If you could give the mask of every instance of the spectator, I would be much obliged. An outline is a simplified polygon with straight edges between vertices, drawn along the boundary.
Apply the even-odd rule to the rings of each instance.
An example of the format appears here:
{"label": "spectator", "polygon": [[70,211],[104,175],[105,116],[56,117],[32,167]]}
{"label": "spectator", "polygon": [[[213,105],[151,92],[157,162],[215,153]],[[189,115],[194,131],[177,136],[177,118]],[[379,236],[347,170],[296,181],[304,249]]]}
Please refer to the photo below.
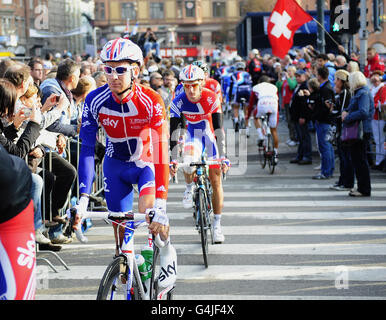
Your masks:
{"label": "spectator", "polygon": [[287,68],[287,72],[282,72],[280,81],[279,79],[276,84],[278,88],[278,90],[281,94],[282,100],[281,98],[282,105],[281,103],[282,110],[284,110],[288,128],[289,132],[289,138],[286,143],[290,146],[296,146],[298,142],[298,137],[297,139],[294,123],[291,118],[290,113],[290,104],[293,93],[297,85],[297,83],[295,75],[296,69],[293,65]]}
{"label": "spectator", "polygon": [[373,72],[377,70],[384,72],[384,63],[380,61],[380,59],[379,55],[376,51],[376,49],[372,47],[373,48],[368,48],[367,53],[367,65],[366,65],[364,70],[364,74],[366,78],[370,78],[371,77]]}
{"label": "spectator", "polygon": [[160,94],[162,93],[161,90],[161,88],[163,84],[163,79],[161,74],[157,72],[154,72],[150,74],[150,84],[151,88]]}
{"label": "spectator", "polygon": [[357,189],[349,192],[349,195],[355,197],[365,197],[371,195],[371,186],[369,166],[366,154],[368,144],[371,137],[371,125],[372,113],[374,109],[374,102],[369,89],[367,86],[367,80],[363,73],[359,72],[350,73],[349,80],[350,88],[353,93],[350,103],[347,110],[342,112],[342,121],[343,125],[352,123],[355,121],[360,121],[363,126],[363,138],[349,146],[352,163],[357,181]]}
{"label": "spectator", "polygon": [[257,84],[262,72],[262,68],[261,63],[259,59],[260,57],[258,49],[254,49],[249,52],[249,61],[247,62],[247,66],[246,71],[250,73],[252,80],[253,84],[251,85],[255,86]]}
{"label": "spectator", "polygon": [[357,72],[355,71],[360,71],[359,68],[359,64],[357,62],[353,61],[349,61],[347,65],[347,71],[350,73]]}
{"label": "spectator", "polygon": [[45,76],[45,75],[42,62],[38,59],[32,59],[28,64],[31,70],[31,75],[37,87],[39,87],[42,81],[44,80]]}
{"label": "spectator", "polygon": [[375,110],[372,122],[372,129],[374,140],[376,147],[375,152],[376,150],[375,165],[371,168],[378,170],[382,170],[385,166],[385,151],[384,147],[385,137],[384,128],[386,117],[386,88],[382,82],[381,76],[377,73],[373,73],[371,77],[371,81],[372,87],[371,92],[374,99],[374,104]]}
{"label": "spectator", "polygon": [[329,70],[325,65],[317,69],[317,78],[320,84],[319,95],[320,93],[320,101],[315,104],[315,108],[313,114],[313,119],[315,122],[315,126],[317,137],[318,146],[321,158],[321,172],[317,175],[316,175],[311,178],[319,180],[332,178],[335,167],[334,150],[330,143],[326,141],[326,136],[329,131],[331,126],[330,105],[329,103],[335,103],[335,99],[334,92],[329,81]]}
{"label": "spectator", "polygon": [[79,126],[73,125],[70,124],[70,110],[75,109],[74,104],[73,97],[71,90],[76,88],[80,77],[80,66],[70,59],[66,59],[58,65],[58,71],[55,79],[48,79],[43,82],[40,87],[42,92],[42,103],[44,104],[47,98],[51,96],[53,93],[57,95],[64,95],[70,106],[68,110],[64,110],[62,117],[49,126],[46,130],[64,134],[62,135],[67,136],[74,137],[78,134]]}
{"label": "spectator", "polygon": [[304,117],[303,114],[307,107],[307,98],[304,94],[304,90],[308,90],[305,71],[301,70],[297,70],[295,74],[296,80],[298,84],[294,91],[292,98],[290,102],[290,114],[291,118],[294,123],[295,128],[299,142],[297,151],[297,155],[294,159],[290,160],[290,163],[297,163],[303,165],[312,164],[312,146],[310,133],[308,129],[307,121],[300,121],[300,118]]}
{"label": "spectator", "polygon": [[46,53],[45,58],[43,61],[43,67],[45,71],[45,77],[50,72],[54,65],[53,64],[53,57],[52,53]]}
{"label": "spectator", "polygon": [[155,49],[156,51],[155,53],[157,57],[160,57],[160,46],[158,42],[157,43],[157,38],[155,34],[150,27],[148,27],[145,33],[142,35],[140,40],[138,41],[142,43],[143,43],[143,48],[145,52],[144,56],[147,56],[150,50]]}
{"label": "spectator", "polygon": [[336,138],[337,152],[340,162],[340,175],[338,180],[335,184],[330,187],[330,189],[339,191],[350,190],[354,187],[354,171],[352,166],[350,153],[348,147],[342,144],[341,137],[342,124],[341,115],[343,111],[347,109],[350,102],[351,96],[348,79],[350,74],[344,70],[338,70],[335,74],[335,91],[337,95],[335,101],[335,107],[331,103],[331,107],[336,111],[335,117],[336,133]]}
{"label": "spectator", "polygon": [[107,83],[107,79],[105,73],[102,71],[98,71],[94,73],[92,75],[96,82],[96,87],[98,88],[106,84]]}
{"label": "spectator", "polygon": [[161,88],[162,93],[161,95],[164,101],[166,109],[167,108],[169,107],[171,102],[174,97],[174,92],[176,85],[176,80],[174,74],[171,70],[166,70],[163,74],[163,84]]}
{"label": "spectator", "polygon": [[347,63],[346,58],[342,55],[338,55],[337,57],[336,55],[335,64],[335,68],[336,70],[345,69],[347,68]]}
{"label": "spectator", "polygon": [[329,57],[325,54],[321,53],[317,55],[316,60],[319,68],[324,66],[327,67],[329,73],[328,74],[328,79],[330,83],[330,85],[331,89],[334,85],[334,77],[336,70],[333,63],[329,60]]}
{"label": "spectator", "polygon": [[15,62],[13,60],[9,59],[3,59],[5,60],[0,60],[0,78],[3,78],[5,73],[9,66],[13,65]]}

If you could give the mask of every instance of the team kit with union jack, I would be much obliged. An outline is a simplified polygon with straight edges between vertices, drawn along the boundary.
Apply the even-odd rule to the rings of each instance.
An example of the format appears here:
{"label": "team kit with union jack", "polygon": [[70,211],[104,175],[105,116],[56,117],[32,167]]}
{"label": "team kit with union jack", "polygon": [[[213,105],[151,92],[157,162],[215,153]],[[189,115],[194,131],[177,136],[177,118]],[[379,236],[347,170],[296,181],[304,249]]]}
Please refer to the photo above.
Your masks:
{"label": "team kit with union jack", "polygon": [[[208,66],[200,60],[183,67],[179,75],[180,83],[177,87],[171,105],[166,107],[160,95],[152,89],[142,85],[137,81],[144,63],[142,51],[137,45],[128,39],[119,38],[109,41],[103,48],[99,57],[104,65],[107,83],[88,94],[83,108],[81,126],[79,135],[82,142],[79,158],[78,176],[80,196],[74,208],[78,219],[87,211],[95,170],[94,162],[97,133],[100,127],[104,130],[106,137],[106,151],[103,165],[104,193],[108,210],[112,216],[126,214],[133,209],[134,190],[133,185],[138,185],[138,210],[142,213],[155,213],[149,227],[150,232],[161,237],[165,244],[160,250],[160,259],[161,267],[175,266],[175,274],[171,274],[162,285],[166,287],[174,283],[177,277],[177,255],[169,236],[170,227],[167,212],[167,196],[170,177],[176,175],[178,169],[177,140],[183,140],[183,163],[199,161],[204,151],[208,160],[217,160],[218,164],[209,166],[209,177],[213,190],[213,243],[224,243],[225,237],[221,228],[221,216],[224,199],[222,181],[222,175],[230,169],[231,165],[227,157],[224,128],[223,123],[224,113],[230,106],[233,110],[233,126],[238,132],[240,119],[236,112],[243,100],[249,102],[254,94],[254,108],[265,108],[264,112],[277,113],[277,90],[272,90],[268,83],[262,83],[255,88],[244,63],[238,56],[233,66],[223,66],[217,70],[220,82],[210,78]],[[1,263],[1,299],[13,299],[27,296],[33,299],[34,293],[30,282],[35,280],[35,268],[30,268],[28,274],[17,271],[17,254],[13,254],[15,249],[13,244],[7,248],[1,247],[11,261],[6,266]],[[193,207],[192,197],[194,190],[194,170],[183,167],[186,189],[181,200],[184,208]],[[113,228],[118,252],[123,240],[121,233]],[[246,104],[245,109],[246,113],[254,109]],[[257,116],[260,111],[252,111]],[[271,126],[277,126],[275,120]],[[75,225],[74,229],[82,227]]]}

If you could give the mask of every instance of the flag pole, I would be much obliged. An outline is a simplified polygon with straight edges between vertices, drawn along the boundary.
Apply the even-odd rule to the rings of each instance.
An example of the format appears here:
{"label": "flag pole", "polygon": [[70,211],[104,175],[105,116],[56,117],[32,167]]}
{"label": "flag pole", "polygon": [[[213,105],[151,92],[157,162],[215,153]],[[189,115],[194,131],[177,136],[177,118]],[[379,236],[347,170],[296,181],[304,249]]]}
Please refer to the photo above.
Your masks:
{"label": "flag pole", "polygon": [[320,22],[318,21],[314,18],[313,19],[322,29],[331,39],[337,46],[341,46],[340,45],[327,31],[322,24],[318,23]]}

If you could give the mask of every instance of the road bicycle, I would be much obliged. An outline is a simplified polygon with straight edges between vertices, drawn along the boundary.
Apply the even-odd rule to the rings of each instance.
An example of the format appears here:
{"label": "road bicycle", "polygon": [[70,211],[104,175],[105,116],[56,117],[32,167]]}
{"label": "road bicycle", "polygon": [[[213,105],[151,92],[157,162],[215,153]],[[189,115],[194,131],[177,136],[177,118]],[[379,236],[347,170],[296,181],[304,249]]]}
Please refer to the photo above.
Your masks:
{"label": "road bicycle", "polygon": [[264,137],[261,145],[258,145],[258,158],[262,168],[264,169],[268,163],[269,172],[272,174],[274,173],[276,164],[275,159],[274,146],[274,142],[273,137],[271,133],[270,127],[268,125],[268,121],[270,114],[260,117],[261,122],[261,126],[263,137]]}
{"label": "road bicycle", "polygon": [[240,101],[241,101],[239,107],[238,124],[236,128],[236,124],[233,120],[233,128],[237,131],[240,129],[245,129],[246,127],[245,117],[244,110],[246,103],[246,98],[241,98]]}
{"label": "road bicycle", "polygon": [[[118,216],[113,215],[108,212],[92,212],[88,211],[82,217],[82,221],[89,218],[96,219],[100,219],[125,228],[123,241],[119,251],[119,255],[114,257],[113,261],[107,267],[100,283],[96,300],[171,300],[175,286],[171,285],[165,288],[160,288],[158,284],[159,277],[163,277],[160,265],[159,249],[165,245],[158,235],[155,237],[149,232],[147,239],[147,246],[153,249],[153,259],[151,265],[151,277],[143,282],[138,267],[134,247],[134,234],[136,229],[148,225],[145,219],[146,214],[138,213],[123,213]],[[72,208],[70,211],[70,224],[73,229],[75,221],[76,209]],[[78,239],[82,238],[80,227],[76,232]],[[151,220],[153,216],[151,212],[149,216]]]}
{"label": "road bicycle", "polygon": [[213,208],[212,203],[212,187],[210,183],[208,171],[209,165],[219,165],[220,161],[206,161],[203,155],[201,162],[182,163],[178,165],[178,168],[190,167],[194,167],[196,168],[194,180],[195,186],[193,194],[193,215],[196,227],[200,235],[204,264],[207,269],[208,267],[208,255],[209,245],[208,234],[210,234],[210,240],[211,244],[214,244],[213,236],[212,221]]}

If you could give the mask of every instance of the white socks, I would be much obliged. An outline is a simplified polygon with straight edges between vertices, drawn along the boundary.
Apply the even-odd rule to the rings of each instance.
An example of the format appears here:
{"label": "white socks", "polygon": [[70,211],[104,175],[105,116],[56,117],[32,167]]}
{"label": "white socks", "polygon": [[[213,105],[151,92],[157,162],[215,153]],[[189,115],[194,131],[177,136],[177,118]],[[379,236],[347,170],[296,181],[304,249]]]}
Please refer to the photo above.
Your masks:
{"label": "white socks", "polygon": [[213,227],[213,228],[220,227],[221,220],[221,216],[223,215],[219,214],[214,214]]}

